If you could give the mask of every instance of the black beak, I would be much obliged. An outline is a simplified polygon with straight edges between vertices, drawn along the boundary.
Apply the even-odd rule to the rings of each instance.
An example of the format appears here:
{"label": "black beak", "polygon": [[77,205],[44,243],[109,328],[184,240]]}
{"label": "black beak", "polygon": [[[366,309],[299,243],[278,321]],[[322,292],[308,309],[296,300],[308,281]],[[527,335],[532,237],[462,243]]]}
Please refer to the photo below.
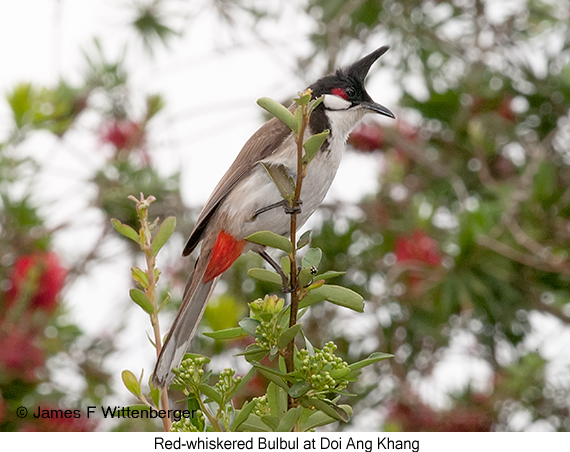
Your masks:
{"label": "black beak", "polygon": [[372,101],[368,102],[362,102],[360,105],[368,110],[372,112],[375,112],[388,117],[395,119],[395,115],[387,108],[379,104]]}

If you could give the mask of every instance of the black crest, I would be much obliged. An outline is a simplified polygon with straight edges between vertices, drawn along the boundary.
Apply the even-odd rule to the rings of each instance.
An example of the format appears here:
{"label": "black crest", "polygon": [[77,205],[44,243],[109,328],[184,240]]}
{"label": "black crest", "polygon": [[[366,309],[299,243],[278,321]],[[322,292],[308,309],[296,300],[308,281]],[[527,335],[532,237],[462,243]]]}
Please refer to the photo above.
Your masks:
{"label": "black crest", "polygon": [[319,97],[324,94],[330,94],[334,88],[343,88],[352,87],[359,94],[355,100],[366,100],[370,99],[364,88],[364,81],[373,63],[389,49],[389,46],[383,46],[367,55],[351,65],[345,68],[338,69],[334,75],[330,75],[323,77],[309,87],[313,92],[313,97]]}

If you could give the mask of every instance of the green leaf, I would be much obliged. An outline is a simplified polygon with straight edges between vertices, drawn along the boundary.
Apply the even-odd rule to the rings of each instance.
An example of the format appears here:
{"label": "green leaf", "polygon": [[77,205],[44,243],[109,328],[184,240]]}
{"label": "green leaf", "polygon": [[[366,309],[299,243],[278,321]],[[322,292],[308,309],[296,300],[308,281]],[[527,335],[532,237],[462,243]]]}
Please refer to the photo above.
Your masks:
{"label": "green leaf", "polygon": [[239,431],[260,432],[270,432],[273,430],[265,423],[264,423],[260,417],[254,414],[250,414],[246,421],[243,423],[239,429]]}
{"label": "green leaf", "polygon": [[298,276],[298,282],[300,287],[305,287],[309,286],[312,282],[313,280],[313,276],[310,268],[302,268]]}
{"label": "green leaf", "polygon": [[290,387],[288,392],[289,394],[292,398],[298,398],[302,396],[311,388],[311,384],[309,382],[305,381],[298,381]]}
{"label": "green leaf", "polygon": [[247,271],[249,276],[260,281],[273,283],[275,284],[282,285],[282,279],[280,275],[275,272],[266,269],[258,268],[252,268]]}
{"label": "green leaf", "polygon": [[[152,380],[152,375],[153,374],[149,375],[148,384],[150,389],[149,394],[150,397],[156,407],[160,406],[159,405],[160,394],[160,390],[159,388],[154,386]],[[142,380],[142,376],[141,374],[141,378]]]}
{"label": "green leaf", "polygon": [[307,291],[315,290],[316,289],[322,287],[325,283],[325,281],[321,279],[314,282],[307,287]]}
{"label": "green leaf", "polygon": [[269,354],[270,360],[272,360],[277,356],[279,352],[279,348],[275,345],[272,347],[271,348]]}
{"label": "green leaf", "polygon": [[257,328],[260,324],[261,323],[257,320],[250,317],[245,317],[238,323],[243,330],[247,332],[250,335],[255,337],[256,336]]}
{"label": "green leaf", "polygon": [[146,120],[149,120],[165,107],[166,103],[164,97],[154,94],[156,95],[147,95],[146,101],[147,111],[146,116]]}
{"label": "green leaf", "polygon": [[339,406],[329,401],[313,398],[309,399],[309,403],[317,409],[323,412],[327,415],[339,421],[348,422],[352,413],[349,406],[349,410],[343,409],[348,406]]}
{"label": "green leaf", "polygon": [[257,104],[264,109],[287,125],[294,133],[298,133],[299,130],[297,126],[297,122],[292,113],[288,109],[278,102],[272,99],[264,97],[257,100]]}
{"label": "green leaf", "polygon": [[287,344],[293,340],[301,328],[301,324],[296,324],[289,328],[288,328],[281,333],[278,339],[278,346],[281,350],[282,349],[287,346]]}
{"label": "green leaf", "polygon": [[324,132],[313,135],[304,143],[305,153],[303,156],[302,161],[304,165],[308,165],[317,154],[323,144],[327,138],[329,134],[329,130],[322,131]]}
{"label": "green leaf", "polygon": [[394,357],[392,356],[394,355],[378,352],[376,352],[371,354],[368,358],[349,365],[349,369],[352,371],[357,370],[372,364],[379,361]]}
{"label": "green leaf", "polygon": [[318,98],[313,100],[312,101],[309,106],[309,114],[313,114],[312,113],[317,106],[321,104],[324,100],[324,95],[323,95]]}
{"label": "green leaf", "polygon": [[111,221],[114,228],[121,234],[137,243],[140,243],[140,239],[138,233],[134,229],[127,225],[122,223],[114,217]]}
{"label": "green leaf", "polygon": [[240,382],[239,382],[228,396],[228,399],[233,398],[234,394],[236,394],[240,392],[248,383],[255,373],[256,370],[255,367],[251,367],[247,374],[242,377]]}
{"label": "green leaf", "polygon": [[256,403],[254,400],[249,400],[251,401],[246,402],[238,412],[231,425],[231,431],[236,432],[239,428],[248,418],[251,413],[255,407]]}
{"label": "green leaf", "polygon": [[299,308],[307,307],[318,302],[326,300],[334,304],[354,310],[358,312],[363,312],[364,305],[362,296],[351,290],[342,286],[330,285],[324,285],[311,291],[299,304]]}
{"label": "green leaf", "polygon": [[269,380],[271,382],[273,382],[269,384],[273,384],[281,388],[286,391],[290,390],[289,389],[288,385],[285,383],[283,379],[271,372],[266,371],[265,369],[259,368],[256,367],[259,373]]}
{"label": "green leaf", "polygon": [[349,367],[342,367],[344,368],[335,369],[331,369],[329,372],[330,376],[334,379],[340,379],[345,377],[350,374],[351,370]]}
{"label": "green leaf", "polygon": [[131,273],[134,280],[144,289],[148,289],[149,285],[149,282],[147,274],[143,270],[136,266],[132,266],[131,269]]}
{"label": "green leaf", "polygon": [[322,250],[319,248],[309,248],[306,252],[302,260],[302,268],[318,267],[321,261],[322,255]]}
{"label": "green leaf", "polygon": [[270,231],[261,231],[253,234],[245,238],[247,239],[245,240],[255,243],[274,248],[280,249],[288,253],[290,253],[294,250],[290,240],[285,237]]}
{"label": "green leaf", "polygon": [[242,327],[236,327],[210,332],[204,332],[203,334],[208,337],[218,340],[222,340],[239,338],[249,335]]}
{"label": "green leaf", "polygon": [[336,277],[346,274],[346,272],[334,271],[328,271],[324,273],[316,276],[315,275],[315,279],[321,280],[325,280]]}
{"label": "green leaf", "polygon": [[151,302],[147,296],[144,292],[138,289],[131,289],[129,292],[131,299],[137,304],[146,312],[151,315],[154,312],[154,308]]}
{"label": "green leaf", "polygon": [[150,396],[155,406],[159,406],[160,393],[160,389],[158,387],[154,387],[149,393]]}
{"label": "green leaf", "polygon": [[267,391],[267,399],[272,415],[278,417],[276,418],[281,419],[284,414],[287,410],[287,391],[289,387],[283,388],[271,382],[268,386]]}
{"label": "green leaf", "polygon": [[[286,373],[284,372],[286,372],[285,368],[281,369],[277,369],[272,367],[269,367],[259,363],[255,363],[254,366],[257,370],[261,370],[279,377],[285,380],[293,382],[295,378]],[[280,361],[281,363],[281,359],[280,357]]]}
{"label": "green leaf", "polygon": [[212,387],[206,384],[200,384],[198,388],[202,394],[214,401],[220,406],[222,406],[222,396]]}
{"label": "green leaf", "polygon": [[[301,431],[309,431],[317,427],[324,426],[337,421],[325,413],[317,410],[313,410],[312,414],[303,422],[301,424]],[[348,405],[340,405],[343,407],[348,407]]]}
{"label": "green leaf", "polygon": [[17,128],[22,128],[26,123],[32,111],[32,104],[36,97],[38,96],[30,83],[21,83],[14,89],[13,93],[7,93],[7,99],[12,111]]}
{"label": "green leaf", "polygon": [[186,399],[187,404],[187,408],[189,411],[193,411],[200,410],[200,405],[196,397],[195,396],[191,396]]}
{"label": "green leaf", "polygon": [[309,104],[311,100],[312,94],[312,89],[308,88],[303,92],[298,92],[299,97],[294,99],[295,102],[299,105],[304,106]]}
{"label": "green leaf", "polygon": [[281,259],[281,267],[285,275],[290,275],[291,263],[291,261],[289,257],[287,256],[283,256]]}
{"label": "green leaf", "polygon": [[176,227],[176,217],[170,216],[165,219],[161,224],[158,229],[153,239],[151,249],[153,256],[156,256],[160,250],[171,236],[174,231]]}
{"label": "green leaf", "polygon": [[237,356],[243,356],[248,362],[252,363],[256,363],[264,358],[268,355],[268,350],[264,349],[260,347],[256,344],[250,344],[244,352],[237,354]]}
{"label": "green leaf", "polygon": [[298,250],[310,243],[312,230],[307,230],[309,231],[304,232],[298,240],[297,243],[297,250]]}
{"label": "green leaf", "polygon": [[129,392],[130,392],[138,398],[142,397],[141,396],[141,389],[140,384],[137,378],[132,372],[128,370],[124,370],[121,375],[123,383]]}
{"label": "green leaf", "polygon": [[298,406],[287,411],[275,429],[276,432],[291,432],[295,426],[296,422],[298,421],[302,414],[305,408],[301,406]]}
{"label": "green leaf", "polygon": [[260,163],[266,171],[278,189],[281,195],[285,200],[290,201],[293,199],[295,191],[295,179],[288,175],[286,167],[282,164],[278,164],[272,165],[261,162]]}
{"label": "green leaf", "polygon": [[261,417],[262,422],[266,424],[270,429],[270,431],[275,431],[279,422],[279,419],[275,416],[268,416],[266,415]]}

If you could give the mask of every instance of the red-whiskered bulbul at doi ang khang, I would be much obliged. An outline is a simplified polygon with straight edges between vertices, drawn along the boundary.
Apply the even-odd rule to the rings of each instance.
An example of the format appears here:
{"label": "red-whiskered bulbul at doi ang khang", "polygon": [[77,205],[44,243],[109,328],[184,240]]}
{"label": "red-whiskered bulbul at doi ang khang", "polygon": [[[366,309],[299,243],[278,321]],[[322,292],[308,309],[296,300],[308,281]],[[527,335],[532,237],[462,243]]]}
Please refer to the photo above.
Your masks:
{"label": "red-whiskered bulbul at doi ang khang", "polygon": [[[277,118],[272,118],[253,134],[214,190],[202,211],[183,251],[184,256],[189,256],[201,241],[201,248],[193,273],[186,286],[181,306],[163,346],[154,371],[153,381],[156,386],[164,387],[170,384],[174,376],[172,369],[180,365],[205,309],[208,300],[219,278],[243,252],[254,251],[274,265],[262,246],[244,240],[250,235],[259,231],[268,230],[281,235],[289,235],[291,210],[263,165],[283,165],[289,175],[295,178],[297,170],[297,147],[292,130]],[[302,226],[322,202],[330,187],[339,166],[348,135],[367,112],[376,113],[394,118],[393,112],[373,101],[365,89],[364,82],[371,65],[389,49],[385,45],[346,68],[340,69],[334,74],[323,77],[310,86],[313,100],[324,95],[323,101],[312,112],[305,134],[305,139],[326,129],[330,131],[326,140],[308,166],[301,190],[301,205],[297,211],[297,228]]]}

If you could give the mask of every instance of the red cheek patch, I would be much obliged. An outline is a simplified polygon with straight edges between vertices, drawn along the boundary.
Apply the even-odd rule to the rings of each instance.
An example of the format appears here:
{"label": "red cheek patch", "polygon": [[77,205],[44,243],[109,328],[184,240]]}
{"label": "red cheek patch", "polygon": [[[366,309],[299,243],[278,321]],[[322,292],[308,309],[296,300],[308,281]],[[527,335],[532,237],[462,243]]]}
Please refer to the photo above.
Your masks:
{"label": "red cheek patch", "polygon": [[344,89],[340,88],[335,88],[331,90],[332,94],[336,95],[348,101],[348,97]]}

